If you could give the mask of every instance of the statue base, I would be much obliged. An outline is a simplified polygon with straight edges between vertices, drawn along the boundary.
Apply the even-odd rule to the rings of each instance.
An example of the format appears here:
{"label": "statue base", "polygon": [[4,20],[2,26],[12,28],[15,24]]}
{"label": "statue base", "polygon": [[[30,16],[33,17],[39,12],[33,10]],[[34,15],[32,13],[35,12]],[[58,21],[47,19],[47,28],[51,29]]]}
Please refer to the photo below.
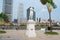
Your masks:
{"label": "statue base", "polygon": [[30,37],[36,37],[35,26],[35,22],[32,20],[28,20],[27,28],[26,33],[27,36]]}

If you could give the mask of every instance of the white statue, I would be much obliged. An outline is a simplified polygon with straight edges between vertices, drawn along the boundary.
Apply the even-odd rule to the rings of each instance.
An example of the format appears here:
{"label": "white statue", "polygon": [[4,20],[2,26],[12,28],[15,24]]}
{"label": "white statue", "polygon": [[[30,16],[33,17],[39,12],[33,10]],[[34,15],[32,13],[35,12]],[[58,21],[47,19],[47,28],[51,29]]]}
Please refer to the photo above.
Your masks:
{"label": "white statue", "polygon": [[31,6],[30,11],[29,19],[33,19],[33,10],[34,10]]}
{"label": "white statue", "polygon": [[36,37],[35,28],[35,21],[33,19],[33,8],[31,6],[30,10],[30,14],[29,19],[27,24],[27,28],[26,35],[29,37]]}

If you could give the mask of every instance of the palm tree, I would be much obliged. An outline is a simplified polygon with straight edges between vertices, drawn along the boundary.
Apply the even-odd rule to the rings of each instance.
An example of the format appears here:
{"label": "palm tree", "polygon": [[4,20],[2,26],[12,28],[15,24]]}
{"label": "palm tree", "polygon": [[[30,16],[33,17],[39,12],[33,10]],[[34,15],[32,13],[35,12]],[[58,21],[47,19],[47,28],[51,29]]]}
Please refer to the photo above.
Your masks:
{"label": "palm tree", "polygon": [[48,3],[54,8],[56,8],[57,7],[53,1],[54,0],[40,0],[40,2],[44,5],[46,5]]}
{"label": "palm tree", "polygon": [[56,6],[54,2],[52,1],[54,0],[40,0],[43,5],[46,5],[49,13],[49,20],[50,24],[49,25],[51,33],[52,31],[52,30],[51,27],[52,29],[51,24],[51,11],[53,7],[55,10]]}

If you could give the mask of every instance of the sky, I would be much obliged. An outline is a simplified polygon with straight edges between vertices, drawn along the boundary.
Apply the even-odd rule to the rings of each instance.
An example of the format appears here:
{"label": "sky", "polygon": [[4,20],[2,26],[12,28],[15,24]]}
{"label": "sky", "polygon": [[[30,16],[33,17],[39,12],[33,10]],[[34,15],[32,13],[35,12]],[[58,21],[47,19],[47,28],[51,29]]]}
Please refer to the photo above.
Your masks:
{"label": "sky", "polygon": [[[41,0],[13,0],[13,13],[12,11],[13,15],[13,19],[16,19],[17,17],[18,12],[19,8],[19,4],[22,3],[23,5],[23,7],[24,11],[23,9],[24,13],[24,17],[26,18],[27,9],[30,7],[34,7],[34,11],[36,12],[36,19],[38,17],[39,18],[47,20],[49,17],[49,15],[46,5],[42,5],[40,1]],[[51,16],[52,20],[59,21],[60,21],[60,0],[53,0],[54,2],[57,6],[57,8],[56,9],[52,9],[51,14]],[[2,8],[3,0],[0,0],[0,12],[2,12]]]}

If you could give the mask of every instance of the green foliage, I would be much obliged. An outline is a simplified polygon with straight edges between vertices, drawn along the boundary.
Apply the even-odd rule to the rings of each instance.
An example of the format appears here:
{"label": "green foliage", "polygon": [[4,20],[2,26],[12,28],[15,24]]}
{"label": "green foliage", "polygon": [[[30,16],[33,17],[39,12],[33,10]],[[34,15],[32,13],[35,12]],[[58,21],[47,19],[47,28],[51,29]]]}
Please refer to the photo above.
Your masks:
{"label": "green foliage", "polygon": [[45,5],[47,2],[47,0],[40,0],[43,5]]}
{"label": "green foliage", "polygon": [[10,23],[10,26],[14,26],[14,24],[12,23]]}
{"label": "green foliage", "polygon": [[0,30],[0,33],[6,33],[6,31]]}
{"label": "green foliage", "polygon": [[19,26],[26,26],[26,24],[22,24]]}
{"label": "green foliage", "polygon": [[39,26],[35,26],[36,31],[37,30],[40,30],[42,28]]}
{"label": "green foliage", "polygon": [[53,8],[56,8],[56,6],[54,2],[52,1],[54,0],[47,0],[47,2],[51,4]]}
{"label": "green foliage", "polygon": [[40,24],[40,27],[45,28],[46,26],[46,24]]}
{"label": "green foliage", "polygon": [[52,6],[53,4],[53,0],[40,0],[43,5],[47,3],[47,2],[51,4]]}
{"label": "green foliage", "polygon": [[43,27],[45,25],[43,24],[39,25]]}
{"label": "green foliage", "polygon": [[60,25],[54,24],[52,25],[54,26],[58,26]]}
{"label": "green foliage", "polygon": [[8,17],[5,13],[0,13],[0,18],[4,19],[5,22],[9,22]]}
{"label": "green foliage", "polygon": [[48,3],[53,3],[53,0],[47,0]]}
{"label": "green foliage", "polygon": [[0,25],[3,25],[4,23],[4,22],[3,18],[0,18]]}
{"label": "green foliage", "polygon": [[56,8],[56,6],[54,2],[52,1],[54,0],[40,0],[43,5],[47,4],[45,3],[50,3],[53,8]]}
{"label": "green foliage", "polygon": [[34,26],[40,26],[38,24]]}
{"label": "green foliage", "polygon": [[46,26],[46,24],[42,23],[38,25],[35,25],[35,29],[38,30],[42,29],[40,28],[45,28]]}
{"label": "green foliage", "polygon": [[58,35],[58,33],[56,32],[45,32],[45,34],[52,35]]}

